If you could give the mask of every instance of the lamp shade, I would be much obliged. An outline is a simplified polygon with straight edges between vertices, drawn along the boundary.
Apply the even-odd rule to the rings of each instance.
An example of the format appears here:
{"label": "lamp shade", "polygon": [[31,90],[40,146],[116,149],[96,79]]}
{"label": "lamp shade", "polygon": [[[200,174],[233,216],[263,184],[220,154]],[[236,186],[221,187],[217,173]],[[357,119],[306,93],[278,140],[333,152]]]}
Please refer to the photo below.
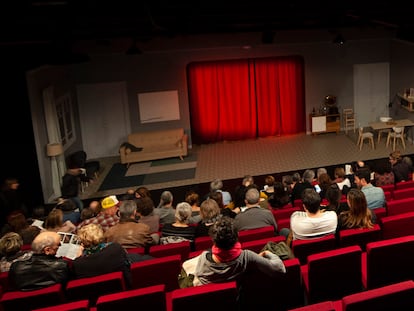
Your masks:
{"label": "lamp shade", "polygon": [[52,157],[57,156],[63,154],[63,147],[61,143],[50,143],[52,144],[47,144],[47,156]]}

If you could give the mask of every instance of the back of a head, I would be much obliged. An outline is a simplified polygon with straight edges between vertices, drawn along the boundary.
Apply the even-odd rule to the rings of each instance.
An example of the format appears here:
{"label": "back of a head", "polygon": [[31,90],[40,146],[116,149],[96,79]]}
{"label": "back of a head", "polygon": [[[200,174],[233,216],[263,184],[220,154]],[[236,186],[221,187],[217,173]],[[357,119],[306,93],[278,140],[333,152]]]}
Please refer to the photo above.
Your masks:
{"label": "back of a head", "polygon": [[223,197],[222,192],[218,191],[213,191],[209,193],[209,198],[215,200],[220,208],[224,208],[223,199]]}
{"label": "back of a head", "polygon": [[316,175],[318,179],[320,175],[323,174],[327,174],[327,169],[323,167],[321,167],[317,169],[317,172]]}
{"label": "back of a head", "polygon": [[184,223],[188,224],[190,219],[192,215],[192,208],[190,204],[186,202],[179,202],[181,203],[177,204],[175,212],[175,216],[176,220],[180,222],[180,223]]}
{"label": "back of a head", "polygon": [[255,188],[251,188],[247,190],[245,195],[245,199],[248,204],[255,204],[259,203],[260,197],[260,192]]}
{"label": "back of a head", "polygon": [[230,217],[224,216],[217,220],[210,229],[209,233],[216,247],[224,250],[228,250],[234,247],[234,246],[238,240],[238,231],[234,224],[234,220]]}
{"label": "back of a head", "polygon": [[308,188],[303,191],[302,196],[302,201],[307,210],[314,215],[320,208],[321,197],[320,196],[314,189]]}
{"label": "back of a head", "polygon": [[363,179],[367,182],[365,183],[370,183],[371,181],[371,173],[369,169],[363,168],[364,169],[359,169],[355,174],[358,178],[362,180]]}
{"label": "back of a head", "polygon": [[242,181],[242,185],[247,186],[245,187],[249,186],[249,185],[254,183],[254,177],[251,175],[245,175]]}
{"label": "back of a head", "polygon": [[138,197],[150,197],[151,199],[151,194],[149,189],[148,188],[144,186],[142,186],[138,187],[135,191],[135,196]]}
{"label": "back of a head", "polygon": [[275,178],[271,175],[269,175],[265,177],[265,184],[270,187],[273,186],[274,186],[275,182]]}
{"label": "back of a head", "polygon": [[131,217],[131,216],[135,216],[135,213],[137,209],[137,206],[134,200],[124,200],[126,201],[122,201],[119,207],[120,218],[123,220],[132,218]]}
{"label": "back of a head", "polygon": [[214,219],[219,215],[221,211],[219,206],[215,200],[210,198],[202,202],[200,206],[200,214],[203,220],[209,221]]}
{"label": "back of a head", "polygon": [[63,212],[62,210],[58,208],[55,208],[51,210],[46,218],[44,223],[44,227],[47,229],[52,229],[60,227],[63,225]]}
{"label": "back of a head", "polygon": [[223,187],[223,183],[221,179],[217,179],[213,180],[210,184],[210,191],[214,191],[221,190]]}
{"label": "back of a head", "polygon": [[142,197],[135,200],[135,201],[137,205],[137,212],[138,212],[143,216],[147,216],[151,214],[153,212],[154,208],[154,204],[153,200],[149,197]]}
{"label": "back of a head", "polygon": [[70,199],[62,199],[56,204],[56,208],[57,208],[65,212],[68,212],[73,211],[77,208],[75,202]]}
{"label": "back of a head", "polygon": [[89,248],[95,246],[104,241],[104,233],[101,226],[96,224],[88,224],[78,229],[77,234],[80,240],[85,248]]}
{"label": "back of a head", "polygon": [[1,238],[0,239],[0,253],[1,255],[10,256],[15,254],[21,250],[21,246],[23,245],[23,241],[21,236],[17,233],[13,232],[8,232]]}
{"label": "back of a head", "polygon": [[160,197],[160,202],[158,206],[159,207],[160,207],[164,205],[169,204],[173,202],[173,196],[171,192],[169,191],[163,191]]}
{"label": "back of a head", "polygon": [[199,195],[195,191],[191,191],[186,194],[185,201],[189,203],[191,205],[199,205]]}
{"label": "back of a head", "polygon": [[45,248],[48,247],[52,247],[58,242],[56,241],[60,241],[60,237],[58,233],[51,231],[43,231],[38,234],[34,239],[32,243],[32,249],[35,254],[41,254],[43,253]]}
{"label": "back of a head", "polygon": [[8,217],[8,222],[11,227],[12,231],[19,233],[19,231],[20,231],[29,226],[29,225],[25,216],[22,212],[18,211],[14,212],[12,212]]}
{"label": "back of a head", "polygon": [[327,188],[325,195],[326,200],[327,199],[329,203],[333,205],[338,206],[339,203],[342,195],[341,191],[336,183],[332,184]]}
{"label": "back of a head", "polygon": [[307,182],[312,183],[313,179],[314,181],[315,176],[315,172],[312,170],[309,169],[305,170],[303,174],[303,178],[302,179]]}
{"label": "back of a head", "polygon": [[336,167],[334,173],[335,177],[340,178],[345,178],[345,169],[342,167]]}
{"label": "back of a head", "polygon": [[394,150],[396,151],[391,152],[389,156],[392,159],[396,161],[401,161],[401,152],[398,150]]}

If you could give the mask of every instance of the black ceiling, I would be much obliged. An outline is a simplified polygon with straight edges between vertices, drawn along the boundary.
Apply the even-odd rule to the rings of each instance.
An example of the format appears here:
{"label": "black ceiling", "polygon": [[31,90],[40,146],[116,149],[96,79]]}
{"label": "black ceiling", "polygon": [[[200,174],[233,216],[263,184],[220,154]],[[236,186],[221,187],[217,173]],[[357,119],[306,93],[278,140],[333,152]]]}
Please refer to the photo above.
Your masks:
{"label": "black ceiling", "polygon": [[347,27],[380,27],[410,32],[413,27],[412,10],[396,1],[367,1],[361,0],[339,1],[335,0],[327,1],[294,0],[278,1],[266,0],[232,1],[196,1],[104,0],[10,0],[6,3],[1,3],[2,12],[0,38],[0,45],[13,45],[60,40],[102,40],[123,37],[132,37],[138,40],[149,40],[158,36],[167,36],[208,33],[228,33],[258,31],[273,32],[280,30],[305,29],[335,29]]}

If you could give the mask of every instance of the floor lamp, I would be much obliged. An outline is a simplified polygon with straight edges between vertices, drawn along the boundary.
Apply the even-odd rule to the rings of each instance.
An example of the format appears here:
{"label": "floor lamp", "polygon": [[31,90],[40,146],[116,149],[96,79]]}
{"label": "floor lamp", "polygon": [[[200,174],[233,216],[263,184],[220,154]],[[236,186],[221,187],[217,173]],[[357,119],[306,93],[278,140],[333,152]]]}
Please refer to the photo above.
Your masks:
{"label": "floor lamp", "polygon": [[59,184],[61,184],[61,177],[60,166],[58,162],[57,161],[56,157],[62,154],[63,154],[63,147],[61,143],[49,143],[51,144],[47,144],[47,155],[56,161],[58,174]]}

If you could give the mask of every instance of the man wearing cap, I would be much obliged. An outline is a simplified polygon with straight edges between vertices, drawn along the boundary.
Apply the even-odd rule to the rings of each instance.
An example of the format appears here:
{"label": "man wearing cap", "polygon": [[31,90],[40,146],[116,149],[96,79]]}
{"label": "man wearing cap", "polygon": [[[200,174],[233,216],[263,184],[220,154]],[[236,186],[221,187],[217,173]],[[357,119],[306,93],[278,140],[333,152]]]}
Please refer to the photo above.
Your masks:
{"label": "man wearing cap", "polygon": [[77,226],[77,230],[84,226],[92,223],[97,224],[101,226],[104,232],[105,232],[111,227],[115,225],[119,222],[119,218],[117,214],[119,202],[116,196],[112,195],[104,198],[101,202],[101,206],[102,208],[99,214],[94,217],[84,220]]}

